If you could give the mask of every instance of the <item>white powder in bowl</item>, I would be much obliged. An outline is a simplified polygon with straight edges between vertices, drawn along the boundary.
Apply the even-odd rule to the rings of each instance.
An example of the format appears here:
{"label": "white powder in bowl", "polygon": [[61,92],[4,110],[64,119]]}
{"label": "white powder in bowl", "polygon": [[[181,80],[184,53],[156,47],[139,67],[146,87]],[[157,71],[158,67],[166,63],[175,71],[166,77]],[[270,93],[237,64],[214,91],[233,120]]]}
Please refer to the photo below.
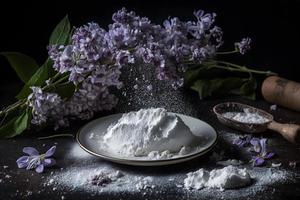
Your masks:
{"label": "white powder in bowl", "polygon": [[187,177],[184,181],[184,187],[188,189],[201,189],[206,187],[209,188],[218,188],[222,190],[224,189],[228,189],[239,188],[250,184],[251,182],[251,178],[249,174],[246,169],[240,169],[236,167],[230,165],[221,169],[215,169],[209,172],[209,171],[203,169],[199,169],[198,171],[187,173]]}
{"label": "white powder in bowl", "polygon": [[136,112],[131,112],[124,114],[116,123],[109,126],[103,137],[103,143],[109,147],[110,152],[123,156],[129,157],[140,156],[149,156],[151,158],[161,158],[159,157],[168,158],[172,152],[173,153],[181,151],[183,146],[188,146],[192,144],[196,137],[193,134],[189,128],[182,120],[182,119],[175,114],[169,113],[164,108],[152,108],[148,109],[142,109]]}
{"label": "white powder in bowl", "polygon": [[259,124],[264,123],[269,121],[270,120],[260,115],[259,113],[255,112],[249,112],[251,111],[247,108],[246,107],[243,111],[245,112],[226,112],[222,114],[223,117],[234,120],[239,122],[246,123],[252,123]]}

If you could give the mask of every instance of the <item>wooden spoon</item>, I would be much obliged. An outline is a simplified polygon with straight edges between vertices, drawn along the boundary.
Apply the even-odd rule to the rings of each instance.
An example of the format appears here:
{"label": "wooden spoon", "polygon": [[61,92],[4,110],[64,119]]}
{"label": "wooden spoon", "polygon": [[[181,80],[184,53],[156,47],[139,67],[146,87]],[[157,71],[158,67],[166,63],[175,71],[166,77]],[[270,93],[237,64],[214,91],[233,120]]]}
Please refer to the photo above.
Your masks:
{"label": "wooden spoon", "polygon": [[[296,124],[285,124],[279,123],[273,120],[273,115],[267,112],[248,105],[243,104],[234,102],[224,102],[226,103],[221,103],[215,106],[214,106],[213,110],[217,117],[219,121],[223,124],[235,129],[250,133],[260,133],[266,131],[267,129],[272,130],[280,134],[287,140],[292,143],[299,143],[300,137],[300,126]],[[247,123],[238,121],[231,118],[224,117],[222,113],[231,112],[244,112],[245,107],[251,113],[256,113],[261,116],[267,119],[266,122],[260,123]]]}

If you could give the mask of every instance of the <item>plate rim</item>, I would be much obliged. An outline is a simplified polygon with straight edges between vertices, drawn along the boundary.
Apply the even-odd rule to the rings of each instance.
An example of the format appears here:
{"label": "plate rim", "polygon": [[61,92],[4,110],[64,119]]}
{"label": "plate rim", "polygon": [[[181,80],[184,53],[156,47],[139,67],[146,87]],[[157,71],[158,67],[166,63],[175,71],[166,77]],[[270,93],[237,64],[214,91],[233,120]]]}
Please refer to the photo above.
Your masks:
{"label": "plate rim", "polygon": [[141,159],[141,160],[132,159],[124,158],[120,158],[112,156],[109,156],[97,153],[89,149],[83,145],[79,138],[82,133],[82,129],[90,124],[91,124],[97,120],[110,117],[110,116],[123,114],[125,113],[117,113],[95,119],[89,122],[83,126],[77,131],[76,136],[76,140],[80,147],[85,151],[90,154],[108,161],[134,166],[151,166],[166,165],[175,164],[187,161],[201,156],[205,154],[215,147],[216,143],[218,142],[219,134],[218,132],[213,126],[202,120],[194,117],[183,114],[171,112],[168,113],[172,113],[189,117],[199,120],[212,128],[215,133],[215,138],[211,145],[204,150],[188,155],[184,155],[179,157],[163,159],[153,160],[145,160]]}

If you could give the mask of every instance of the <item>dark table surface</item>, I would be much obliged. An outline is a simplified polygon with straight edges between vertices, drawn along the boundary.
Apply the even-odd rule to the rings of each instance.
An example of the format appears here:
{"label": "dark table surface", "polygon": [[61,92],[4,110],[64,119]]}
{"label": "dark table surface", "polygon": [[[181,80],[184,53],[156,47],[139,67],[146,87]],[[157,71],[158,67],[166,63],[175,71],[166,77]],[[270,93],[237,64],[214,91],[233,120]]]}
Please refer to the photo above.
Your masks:
{"label": "dark table surface", "polygon": [[[292,174],[292,181],[280,183],[280,184],[275,183],[267,186],[250,186],[245,189],[220,191],[213,188],[209,193],[202,193],[201,191],[186,191],[185,189],[176,187],[175,182],[182,182],[187,172],[194,171],[202,167],[210,169],[216,166],[215,162],[211,162],[209,158],[212,152],[201,157],[185,163],[161,167],[140,167],[126,166],[105,161],[91,156],[86,160],[81,159],[80,156],[73,158],[68,156],[74,147],[77,148],[75,138],[58,138],[43,140],[38,140],[36,136],[42,136],[52,134],[52,130],[46,130],[38,133],[25,135],[21,137],[5,140],[0,140],[0,199],[209,199],[214,198],[235,199],[244,198],[267,199],[296,199],[300,197],[300,183],[299,179],[300,173],[299,167],[294,168],[289,166],[290,161],[300,161],[300,154],[299,147],[290,144],[284,140],[281,136],[267,131],[265,135],[269,140],[269,149],[275,151],[277,156],[263,167],[257,170],[270,168],[270,162],[282,163],[280,169],[288,172]],[[142,192],[136,191],[128,191],[114,190],[114,192],[93,192],[75,188],[70,189],[61,185],[49,185],[49,179],[56,174],[62,173],[77,167],[88,169],[90,165],[97,166],[97,165],[119,170],[132,177],[136,176],[153,176],[157,180],[175,177],[174,184],[171,183],[164,185],[166,181],[160,181],[155,185],[155,189],[148,189]],[[249,161],[249,154],[243,153],[243,149],[238,148],[231,144],[223,138],[226,132],[230,132],[237,135],[242,133],[225,127],[218,122],[212,111],[212,107],[217,103],[232,100],[249,104],[265,110],[272,113],[277,121],[282,122],[290,122],[300,124],[300,113],[279,107],[276,111],[270,111],[270,104],[262,100],[253,101],[237,98],[232,99],[210,100],[200,101],[196,94],[188,95],[188,99],[182,100],[188,102],[189,106],[183,105],[179,108],[166,101],[164,106],[171,111],[180,112],[193,116],[208,122],[219,132],[220,138],[214,152],[221,149],[225,151],[225,155],[224,159],[235,158],[245,161]],[[18,169],[15,160],[22,155],[22,148],[26,146],[33,146],[43,152],[53,145],[57,145],[57,150],[54,156],[57,162],[57,166],[52,168],[47,168],[43,174],[38,174],[33,171],[27,171],[23,169]],[[7,89],[1,89],[2,94],[6,93],[1,100],[1,105],[5,105],[12,100],[11,90]],[[75,133],[85,122],[73,123],[71,127],[64,132]],[[133,108],[127,107],[124,111],[124,107],[121,106],[112,112],[122,112]],[[252,169],[251,164],[246,163],[245,166]]]}

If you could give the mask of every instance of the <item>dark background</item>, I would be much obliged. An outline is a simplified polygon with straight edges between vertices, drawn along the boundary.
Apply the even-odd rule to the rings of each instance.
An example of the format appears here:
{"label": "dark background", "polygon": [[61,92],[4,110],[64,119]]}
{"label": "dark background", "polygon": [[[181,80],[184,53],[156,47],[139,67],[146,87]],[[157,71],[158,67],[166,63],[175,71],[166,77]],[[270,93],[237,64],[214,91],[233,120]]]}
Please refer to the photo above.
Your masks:
{"label": "dark background", "polygon": [[[1,1],[0,12],[0,22],[1,26],[0,37],[0,51],[18,51],[29,55],[35,58],[39,63],[43,62],[47,55],[46,48],[50,34],[57,23],[68,13],[72,24],[77,27],[89,21],[94,21],[105,27],[111,22],[111,17],[112,13],[123,7],[135,11],[142,16],[148,16],[154,23],[160,23],[169,16],[177,16],[183,20],[193,19],[193,11],[197,9],[202,9],[208,12],[216,12],[218,16],[216,24],[223,29],[225,43],[222,48],[224,50],[232,48],[233,43],[240,40],[243,37],[250,36],[253,40],[252,50],[247,55],[230,58],[233,61],[260,69],[266,69],[278,72],[281,76],[300,82],[299,55],[300,34],[299,27],[300,12],[299,1],[290,1],[286,0],[276,1],[223,1],[219,0],[177,1],[106,1],[74,1],[69,2],[53,1],[26,1],[22,2],[8,1]],[[9,68],[8,63],[2,58],[0,58],[0,84],[21,83],[12,70]]]}

